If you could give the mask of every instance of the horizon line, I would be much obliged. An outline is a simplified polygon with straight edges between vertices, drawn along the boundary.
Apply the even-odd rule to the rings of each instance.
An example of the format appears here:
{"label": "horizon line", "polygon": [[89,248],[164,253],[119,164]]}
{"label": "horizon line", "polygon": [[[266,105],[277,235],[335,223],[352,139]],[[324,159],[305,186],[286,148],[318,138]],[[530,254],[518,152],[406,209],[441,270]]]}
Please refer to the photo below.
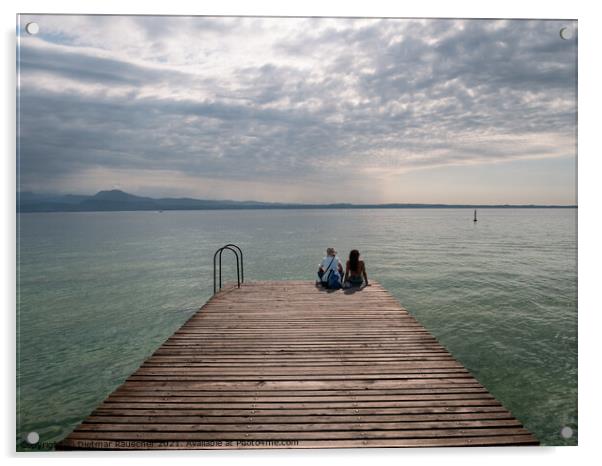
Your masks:
{"label": "horizon line", "polygon": [[[257,207],[262,208],[268,207],[277,208],[366,208],[382,208],[391,207],[395,208],[428,207],[455,208],[482,208],[509,207],[526,208],[530,207],[551,208],[578,208],[578,203],[570,204],[506,203],[490,203],[486,204],[464,203],[424,202],[374,202],[364,203],[342,202],[331,202],[321,203],[297,201],[284,202],[270,201],[259,201],[251,199],[242,200],[226,199],[202,199],[184,196],[172,197],[154,197],[135,194],[118,189],[99,190],[93,194],[49,193],[38,193],[28,190],[16,192],[17,205],[22,194],[27,193],[43,196],[79,196],[94,197],[101,193],[114,192],[120,192],[130,196],[158,201],[163,200],[175,200],[184,199],[202,202],[221,203],[231,203],[246,204],[245,209]],[[167,206],[162,210],[201,210],[197,208],[179,209],[177,208],[171,209]],[[50,202],[41,199],[33,202]],[[232,209],[237,207],[232,206],[225,209]],[[153,210],[151,209],[134,209],[138,210]]]}

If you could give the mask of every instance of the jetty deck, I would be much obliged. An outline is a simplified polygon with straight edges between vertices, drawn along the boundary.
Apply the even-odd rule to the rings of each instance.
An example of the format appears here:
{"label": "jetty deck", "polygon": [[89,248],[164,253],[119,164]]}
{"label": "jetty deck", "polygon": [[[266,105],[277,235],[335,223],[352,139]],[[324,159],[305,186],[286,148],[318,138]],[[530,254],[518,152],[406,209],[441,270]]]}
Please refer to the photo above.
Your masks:
{"label": "jetty deck", "polygon": [[413,447],[536,445],[539,441],[461,365],[458,361],[377,282],[359,291],[324,291],[308,281],[250,282],[218,292],[71,433],[56,447],[60,449],[196,449]]}

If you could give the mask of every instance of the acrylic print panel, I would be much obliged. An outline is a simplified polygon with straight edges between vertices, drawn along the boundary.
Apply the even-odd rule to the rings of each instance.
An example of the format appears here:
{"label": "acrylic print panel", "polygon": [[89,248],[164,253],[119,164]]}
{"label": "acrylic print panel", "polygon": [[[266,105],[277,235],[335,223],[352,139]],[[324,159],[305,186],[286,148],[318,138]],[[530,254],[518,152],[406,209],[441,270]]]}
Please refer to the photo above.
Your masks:
{"label": "acrylic print panel", "polygon": [[[17,449],[281,448],[479,445],[577,445],[576,157],[577,23],[573,20],[524,20],[20,15],[18,21],[18,134]],[[318,280],[318,266],[336,269],[340,261],[345,289],[326,289]],[[346,287],[353,276],[362,287]]]}

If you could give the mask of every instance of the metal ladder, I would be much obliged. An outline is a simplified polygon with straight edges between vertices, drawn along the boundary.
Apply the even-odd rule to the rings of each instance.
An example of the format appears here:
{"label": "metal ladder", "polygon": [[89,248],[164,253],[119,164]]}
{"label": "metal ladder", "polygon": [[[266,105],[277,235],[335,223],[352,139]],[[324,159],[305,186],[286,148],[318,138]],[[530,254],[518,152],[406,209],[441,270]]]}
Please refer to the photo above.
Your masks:
{"label": "metal ladder", "polygon": [[[241,248],[234,244],[228,244],[223,246],[216,251],[213,258],[213,280],[214,294],[222,288],[222,255],[224,250],[229,250],[235,253],[237,270],[237,280],[238,288],[240,288],[241,283],[244,283],[244,271],[243,254]],[[217,260],[219,254],[219,289],[217,285],[216,273],[217,269]]]}

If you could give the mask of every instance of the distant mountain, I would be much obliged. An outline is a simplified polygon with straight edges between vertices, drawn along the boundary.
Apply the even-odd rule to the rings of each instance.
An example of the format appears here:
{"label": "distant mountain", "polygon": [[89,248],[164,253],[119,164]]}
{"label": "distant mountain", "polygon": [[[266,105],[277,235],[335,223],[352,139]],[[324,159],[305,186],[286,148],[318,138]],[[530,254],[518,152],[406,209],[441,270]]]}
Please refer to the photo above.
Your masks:
{"label": "distant mountain", "polygon": [[120,190],[115,189],[113,190],[108,190],[100,191],[89,199],[92,200],[97,200],[115,202],[132,202],[151,201],[154,199],[147,197],[143,197],[130,194]]}
{"label": "distant mountain", "polygon": [[508,205],[462,205],[432,204],[403,204],[399,203],[385,204],[352,204],[346,203],[324,204],[293,204],[250,201],[216,200],[203,200],[188,198],[161,198],[157,199],[133,195],[120,190],[105,190],[92,195],[70,195],[42,194],[25,191],[17,194],[17,212],[67,212],[90,211],[128,211],[151,210],[207,210],[230,209],[320,209],[389,208],[528,208],[573,207],[577,206]]}
{"label": "distant mountain", "polygon": [[266,208],[283,205],[251,201],[213,200],[202,200],[190,198],[163,198],[157,199],[133,195],[120,190],[104,190],[92,195],[66,195],[38,194],[30,192],[22,192],[17,194],[17,210],[21,212],[97,211],[127,211],[150,210],[199,210],[222,209]]}
{"label": "distant mountain", "polygon": [[78,206],[83,210],[96,211],[111,211],[134,210],[159,210],[160,208],[155,200],[151,198],[132,195],[119,190],[111,190],[109,191],[101,191],[94,195],[80,202]]}

